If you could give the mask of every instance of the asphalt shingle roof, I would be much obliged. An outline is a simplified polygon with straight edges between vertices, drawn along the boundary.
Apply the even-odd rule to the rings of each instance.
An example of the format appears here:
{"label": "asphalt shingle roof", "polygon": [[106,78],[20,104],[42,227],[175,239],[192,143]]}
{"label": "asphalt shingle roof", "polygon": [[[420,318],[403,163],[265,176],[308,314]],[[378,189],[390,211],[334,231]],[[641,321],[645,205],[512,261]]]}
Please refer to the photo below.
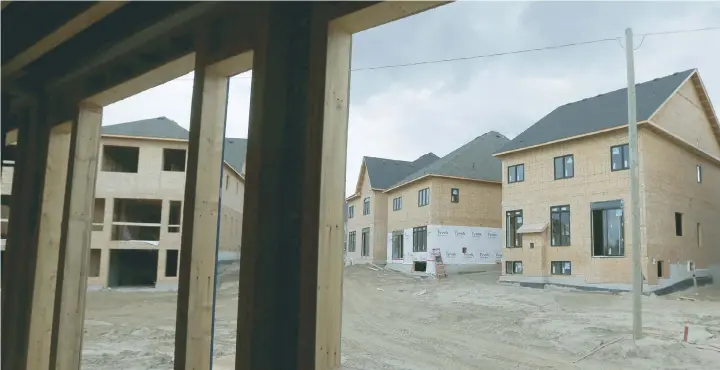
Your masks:
{"label": "asphalt shingle roof", "polygon": [[[116,135],[149,138],[189,140],[189,132],[177,123],[166,117],[159,117],[157,118],[147,119],[105,126],[101,126],[101,135]],[[238,172],[242,171],[246,156],[247,143],[247,139],[241,138],[225,138],[224,153],[224,160]]]}
{"label": "asphalt shingle roof", "polygon": [[364,156],[365,165],[368,172],[370,184],[371,188],[384,190],[390,187],[400,179],[421,168],[426,166],[439,159],[438,156],[432,153],[428,153],[412,161],[406,161]]}
{"label": "asphalt shingle roof", "polygon": [[[498,153],[519,149],[620,126],[627,125],[627,88],[624,88],[564,105],[557,108],[520,134],[501,148]],[[648,120],[651,116],[696,69],[692,69],[642,83],[636,85],[637,121]]]}
{"label": "asphalt shingle roof", "polygon": [[494,152],[510,141],[507,137],[495,131],[490,131],[478,137],[447,155],[416,171],[396,182],[395,186],[401,185],[427,175],[433,175],[448,176],[478,180],[495,181],[502,181],[502,162],[497,158],[493,157]]}

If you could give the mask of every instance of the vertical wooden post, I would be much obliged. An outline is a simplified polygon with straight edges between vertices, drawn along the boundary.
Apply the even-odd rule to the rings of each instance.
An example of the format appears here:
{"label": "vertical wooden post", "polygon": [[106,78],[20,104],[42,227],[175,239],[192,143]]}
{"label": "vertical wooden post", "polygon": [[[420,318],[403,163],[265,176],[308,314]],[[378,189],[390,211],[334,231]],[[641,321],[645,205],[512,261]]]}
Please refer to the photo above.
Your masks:
{"label": "vertical wooden post", "polygon": [[342,260],[344,192],[351,41],[351,34],[334,25],[329,25],[327,16],[318,13],[310,3],[266,3],[254,54],[243,232],[240,280],[236,366],[237,370],[284,369],[330,369],[339,366],[342,287]]}
{"label": "vertical wooden post", "polygon": [[228,78],[205,64],[208,38],[201,38],[197,49],[191,115],[181,243],[175,349],[175,370],[206,369],[211,366],[212,357],[213,311],[214,298],[221,182],[223,167],[223,150],[228,88]]}
{"label": "vertical wooden post", "polygon": [[42,355],[28,351],[31,341],[38,339],[30,336],[31,312],[35,303],[33,299],[36,276],[36,264],[38,255],[38,246],[37,231],[40,226],[41,205],[44,197],[43,190],[50,132],[45,123],[47,106],[43,100],[27,108],[22,117],[18,136],[17,159],[14,170],[9,221],[9,233],[6,248],[6,258],[11,261],[3,271],[2,288],[2,369],[27,369],[29,354]]}
{"label": "vertical wooden post", "polygon": [[62,226],[62,237],[59,250],[59,268],[57,280],[58,286],[56,294],[51,353],[51,362],[56,370],[76,370],[80,368],[87,283],[89,270],[92,227],[100,136],[100,129],[102,121],[102,107],[83,103],[79,107],[78,115],[72,124],[72,136],[70,140],[70,154],[67,166],[68,170],[66,190],[64,195],[65,203]]}

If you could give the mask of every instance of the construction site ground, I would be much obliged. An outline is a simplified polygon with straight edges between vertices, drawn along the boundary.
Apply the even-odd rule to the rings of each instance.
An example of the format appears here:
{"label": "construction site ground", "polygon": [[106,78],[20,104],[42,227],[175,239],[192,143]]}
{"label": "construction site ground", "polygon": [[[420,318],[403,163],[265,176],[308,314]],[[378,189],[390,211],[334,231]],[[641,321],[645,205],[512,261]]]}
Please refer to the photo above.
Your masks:
{"label": "construction site ground", "polygon": [[[499,369],[720,369],[720,288],[718,284],[695,288],[660,297],[648,296],[642,298],[644,338],[632,341],[632,306],[630,293],[614,294],[552,287],[537,289],[497,284],[497,274],[454,275],[439,281],[361,265],[346,267],[344,282],[342,369],[374,370],[379,369],[418,370],[423,369]],[[176,292],[130,291],[94,291],[88,294],[82,369],[102,370],[172,369]],[[233,369],[237,307],[237,266],[229,266],[222,272],[217,300],[215,339],[215,370]],[[683,332],[686,324],[689,328],[688,342],[683,342]]]}

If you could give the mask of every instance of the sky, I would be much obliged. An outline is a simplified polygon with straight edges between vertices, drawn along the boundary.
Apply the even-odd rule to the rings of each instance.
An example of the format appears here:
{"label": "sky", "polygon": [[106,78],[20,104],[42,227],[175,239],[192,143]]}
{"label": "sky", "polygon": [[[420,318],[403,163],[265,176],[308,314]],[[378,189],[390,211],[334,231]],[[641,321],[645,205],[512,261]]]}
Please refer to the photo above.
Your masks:
{"label": "sky", "polygon": [[[411,161],[429,151],[442,156],[488,131],[495,130],[512,139],[559,105],[626,87],[625,41],[612,40],[575,46],[486,58],[394,68],[354,71],[351,76],[351,88],[346,193],[353,194],[364,155]],[[447,59],[539,48],[624,36],[625,28],[632,27],[635,35],[720,26],[720,2],[477,2],[461,1],[353,35],[352,69]],[[717,111],[720,103],[720,30],[635,37],[635,67],[637,83],[697,67]],[[166,116],[188,129],[192,87],[192,73],[106,107],[103,116],[103,125]],[[226,136],[247,138],[251,76],[250,72],[231,79]]]}

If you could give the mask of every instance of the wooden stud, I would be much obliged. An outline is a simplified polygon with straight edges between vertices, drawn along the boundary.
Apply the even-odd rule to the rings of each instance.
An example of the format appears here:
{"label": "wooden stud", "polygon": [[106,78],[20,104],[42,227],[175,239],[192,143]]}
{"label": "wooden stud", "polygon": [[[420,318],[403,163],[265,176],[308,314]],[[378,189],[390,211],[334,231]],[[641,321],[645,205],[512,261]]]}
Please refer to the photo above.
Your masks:
{"label": "wooden stud", "polygon": [[189,141],[181,243],[175,350],[175,369],[208,369],[211,365],[216,263],[217,259],[221,182],[223,170],[223,149],[229,78],[206,66],[206,38],[199,38],[191,113]]}
{"label": "wooden stud", "polygon": [[77,117],[72,124],[72,136],[70,140],[70,152],[65,199],[65,206],[62,227],[62,238],[59,250],[58,288],[56,293],[51,356],[51,362],[56,370],[76,370],[80,368],[86,295],[90,260],[91,238],[100,137],[100,129],[102,121],[102,108],[91,104],[81,104]]}

